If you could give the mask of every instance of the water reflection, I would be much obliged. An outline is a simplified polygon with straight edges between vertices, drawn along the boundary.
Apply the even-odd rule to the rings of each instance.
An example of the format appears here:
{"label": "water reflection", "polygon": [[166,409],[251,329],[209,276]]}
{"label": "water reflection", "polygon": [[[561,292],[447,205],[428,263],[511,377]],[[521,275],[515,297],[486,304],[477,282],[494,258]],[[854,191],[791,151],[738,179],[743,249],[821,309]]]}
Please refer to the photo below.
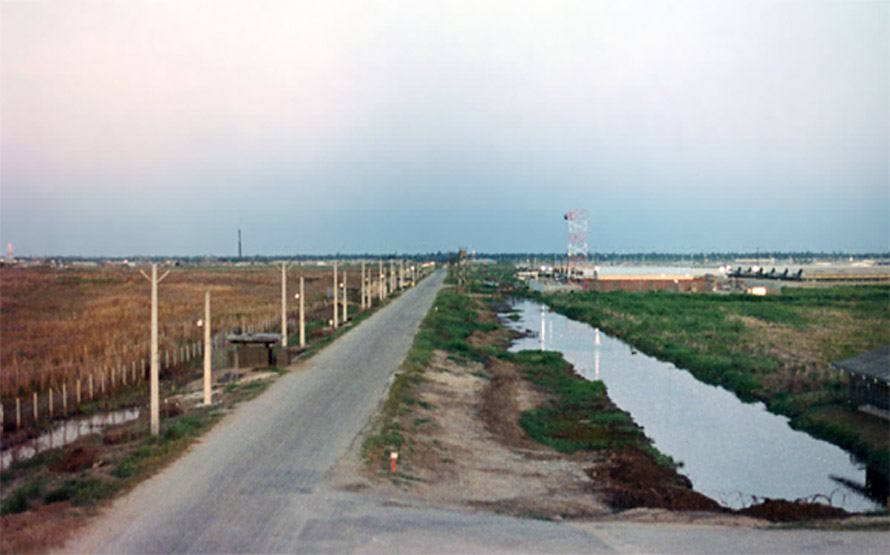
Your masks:
{"label": "water reflection", "polygon": [[83,436],[101,431],[105,426],[123,424],[137,419],[140,413],[139,408],[134,408],[106,413],[98,413],[86,418],[72,419],[58,423],[51,430],[24,444],[5,449],[0,456],[0,469],[6,469],[14,461],[28,459],[43,451],[64,446]]}
{"label": "water reflection", "polygon": [[521,301],[515,304],[521,319],[508,325],[518,329],[531,328],[539,336],[520,338],[510,350],[541,349],[560,351],[582,377],[604,380],[612,399],[619,407],[631,413],[661,451],[684,463],[683,471],[693,482],[696,489],[730,507],[738,508],[764,497],[794,500],[818,496],[850,511],[866,511],[879,508],[880,504],[864,495],[865,469],[839,448],[791,429],[787,418],[768,413],[762,403],[744,404],[728,391],[699,382],[687,372],[643,354],[634,354],[629,346],[588,325],[570,320],[530,301]]}

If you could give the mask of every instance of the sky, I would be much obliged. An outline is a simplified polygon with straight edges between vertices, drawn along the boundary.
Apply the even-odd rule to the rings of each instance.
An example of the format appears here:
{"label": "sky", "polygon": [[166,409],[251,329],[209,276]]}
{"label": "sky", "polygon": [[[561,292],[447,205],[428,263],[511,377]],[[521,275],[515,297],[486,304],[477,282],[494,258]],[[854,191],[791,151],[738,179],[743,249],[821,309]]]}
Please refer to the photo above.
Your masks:
{"label": "sky", "polygon": [[242,229],[244,254],[413,253],[467,248],[481,252],[565,252],[568,233],[563,213],[587,208],[589,252],[890,251],[890,4],[887,0],[431,1],[168,1],[0,0],[0,243],[25,256],[236,255],[238,229]]}

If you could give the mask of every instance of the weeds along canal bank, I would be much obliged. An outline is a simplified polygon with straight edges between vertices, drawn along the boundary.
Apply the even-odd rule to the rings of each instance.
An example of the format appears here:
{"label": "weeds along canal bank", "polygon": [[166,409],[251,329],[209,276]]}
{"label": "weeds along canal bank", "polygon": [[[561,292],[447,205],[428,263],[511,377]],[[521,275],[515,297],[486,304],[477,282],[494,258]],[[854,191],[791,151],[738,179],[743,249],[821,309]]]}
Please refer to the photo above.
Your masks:
{"label": "weeds along canal bank", "polygon": [[691,372],[699,381],[723,387],[745,401],[762,401],[770,412],[790,417],[791,426],[839,446],[867,464],[877,478],[886,482],[890,473],[890,422],[859,411],[849,396],[849,380],[831,364],[886,344],[890,325],[890,286],[863,285],[813,289],[788,287],[779,295],[756,297],[742,294],[724,295],[659,292],[574,292],[563,294],[528,294],[534,299],[571,318],[594,326],[647,354]]}
{"label": "weeds along canal bank", "polygon": [[[46,551],[63,543],[70,534],[96,514],[99,508],[156,473],[179,457],[198,438],[239,405],[261,394],[278,377],[289,372],[286,367],[251,368],[214,370],[213,405],[203,407],[202,370],[196,362],[161,381],[162,395],[160,435],[149,435],[146,385],[124,389],[117,396],[109,396],[97,401],[96,409],[105,412],[140,408],[138,417],[121,424],[104,426],[96,433],[84,434],[67,444],[44,449],[29,457],[13,455],[8,439],[15,439],[26,451],[41,430],[22,430],[22,434],[35,437],[4,438],[4,448],[13,460],[0,474],[0,553],[10,553]],[[292,359],[292,365],[305,362],[325,346],[389,303],[393,297],[386,297],[366,311],[351,313],[349,323],[334,331],[308,334],[307,348]]]}
{"label": "weeds along canal bank", "polygon": [[[540,351],[507,352],[517,334],[499,321],[498,314],[511,318],[506,298],[519,292],[509,267],[474,267],[448,279],[451,287],[441,292],[415,338],[414,345],[377,416],[353,455],[345,457],[333,474],[334,485],[352,491],[369,491],[402,502],[461,509],[488,510],[511,515],[549,519],[609,517],[630,509],[680,511],[671,514],[697,515],[683,518],[729,519],[734,523],[795,520],[807,520],[847,516],[842,509],[812,502],[763,501],[741,511],[730,511],[694,489],[674,460],[658,451],[630,415],[613,404],[603,382],[583,380],[559,353]],[[880,517],[867,525],[887,528],[887,518]],[[393,468],[392,453],[398,454]]]}

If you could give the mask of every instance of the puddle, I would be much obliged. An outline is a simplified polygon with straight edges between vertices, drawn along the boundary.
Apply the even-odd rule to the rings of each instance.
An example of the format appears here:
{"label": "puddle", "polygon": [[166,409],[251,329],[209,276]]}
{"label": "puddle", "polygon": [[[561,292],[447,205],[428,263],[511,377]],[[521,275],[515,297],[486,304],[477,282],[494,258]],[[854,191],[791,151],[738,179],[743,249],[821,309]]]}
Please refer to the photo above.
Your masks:
{"label": "puddle", "polygon": [[139,417],[140,409],[134,408],[107,413],[95,414],[89,417],[71,419],[55,424],[52,430],[22,444],[8,449],[4,448],[0,457],[0,469],[6,469],[14,461],[30,459],[39,453],[49,449],[61,447],[70,443],[85,435],[99,432],[106,426],[122,424],[135,420]]}

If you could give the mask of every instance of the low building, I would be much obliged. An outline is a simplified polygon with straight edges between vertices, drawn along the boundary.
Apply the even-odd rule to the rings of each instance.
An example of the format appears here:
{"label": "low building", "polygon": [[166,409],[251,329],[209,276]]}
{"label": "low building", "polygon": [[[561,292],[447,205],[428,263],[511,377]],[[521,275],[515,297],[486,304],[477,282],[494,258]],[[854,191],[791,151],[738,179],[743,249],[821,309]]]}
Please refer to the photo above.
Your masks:
{"label": "low building", "polygon": [[662,290],[678,292],[711,292],[715,289],[712,281],[706,278],[692,276],[687,274],[677,275],[656,274],[650,275],[644,274],[642,275],[608,275],[582,281],[584,290],[605,291],[623,290],[628,291],[651,291]]}
{"label": "low building", "polygon": [[245,368],[263,368],[273,366],[286,367],[290,362],[288,348],[280,346],[282,339],[281,334],[273,333],[264,333],[248,334],[236,333],[228,336],[228,342],[232,347],[228,352],[228,366],[236,369]]}
{"label": "low building", "polygon": [[871,351],[833,364],[835,368],[851,376],[850,391],[851,401],[859,406],[861,411],[890,419],[890,344]]}

